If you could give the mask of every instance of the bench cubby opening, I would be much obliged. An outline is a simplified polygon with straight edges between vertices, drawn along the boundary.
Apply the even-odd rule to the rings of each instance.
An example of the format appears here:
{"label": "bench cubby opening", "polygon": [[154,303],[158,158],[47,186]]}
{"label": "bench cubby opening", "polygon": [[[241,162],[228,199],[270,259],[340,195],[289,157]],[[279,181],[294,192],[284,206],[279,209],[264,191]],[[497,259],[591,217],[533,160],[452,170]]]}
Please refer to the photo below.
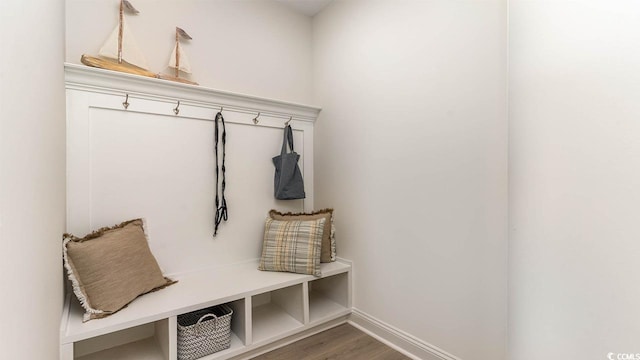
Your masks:
{"label": "bench cubby opening", "polygon": [[237,300],[226,303],[233,311],[233,314],[231,318],[231,333],[230,335],[231,339],[229,348],[210,354],[199,359],[204,360],[227,359],[243,352],[246,347],[247,342],[246,331],[246,320],[247,320],[245,304],[246,304],[245,297]]}
{"label": "bench cubby opening", "polygon": [[265,342],[272,338],[277,338],[294,330],[300,328],[304,325],[304,297],[302,284],[295,285],[252,296],[252,337],[254,345]]}
{"label": "bench cubby opening", "polygon": [[341,313],[350,308],[349,301],[349,292],[341,289],[348,289],[349,285],[349,273],[341,273],[335,275],[322,278],[315,280],[309,281],[308,285],[309,311],[309,322],[313,324]]}
{"label": "bench cubby opening", "polygon": [[170,318],[114,332],[80,341],[73,344],[74,359],[81,360],[108,360],[112,359],[131,360],[167,360],[171,359],[170,350],[170,324],[171,320]]}

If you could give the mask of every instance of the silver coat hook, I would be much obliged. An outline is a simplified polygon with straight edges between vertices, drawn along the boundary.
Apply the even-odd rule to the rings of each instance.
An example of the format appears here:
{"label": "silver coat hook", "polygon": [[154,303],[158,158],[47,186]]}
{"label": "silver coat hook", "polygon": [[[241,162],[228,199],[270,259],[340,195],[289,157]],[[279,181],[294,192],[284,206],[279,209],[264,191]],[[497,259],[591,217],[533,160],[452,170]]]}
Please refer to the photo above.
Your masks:
{"label": "silver coat hook", "polygon": [[253,122],[254,124],[258,124],[259,120],[260,113],[259,111],[257,115],[253,120]]}
{"label": "silver coat hook", "polygon": [[292,120],[292,116],[290,116],[289,121],[288,119],[285,123],[285,127],[286,125],[287,127]]}
{"label": "silver coat hook", "polygon": [[128,99],[129,95],[127,93],[126,96],[125,100],[122,104],[125,110],[128,109],[129,103],[128,104]]}
{"label": "silver coat hook", "polygon": [[179,114],[179,109],[180,101],[177,101],[177,105],[176,108],[173,109],[174,114],[177,115]]}

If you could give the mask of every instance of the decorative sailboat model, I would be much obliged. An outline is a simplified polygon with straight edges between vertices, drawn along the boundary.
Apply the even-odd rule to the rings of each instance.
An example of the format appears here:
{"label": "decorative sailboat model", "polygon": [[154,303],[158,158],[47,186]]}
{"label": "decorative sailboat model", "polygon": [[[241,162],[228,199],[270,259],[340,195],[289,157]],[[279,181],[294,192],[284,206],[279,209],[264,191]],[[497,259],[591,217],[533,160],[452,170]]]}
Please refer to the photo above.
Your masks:
{"label": "decorative sailboat model", "polygon": [[138,47],[126,24],[124,15],[125,11],[129,13],[136,14],[140,13],[126,0],[120,0],[119,15],[119,20],[118,24],[99,52],[99,57],[94,57],[83,54],[81,58],[82,63],[89,66],[134,74],[152,77],[156,77],[156,74],[147,70],[148,67],[145,59]]}
{"label": "decorative sailboat model", "polygon": [[191,75],[191,67],[188,59],[180,44],[180,39],[190,40],[193,38],[182,29],[176,26],[175,41],[175,45],[172,53],[170,57],[168,67],[174,69],[174,75],[170,75],[161,73],[157,75],[158,78],[167,80],[176,81],[189,84],[198,85],[197,83],[186,79],[184,77],[180,77],[180,71]]}

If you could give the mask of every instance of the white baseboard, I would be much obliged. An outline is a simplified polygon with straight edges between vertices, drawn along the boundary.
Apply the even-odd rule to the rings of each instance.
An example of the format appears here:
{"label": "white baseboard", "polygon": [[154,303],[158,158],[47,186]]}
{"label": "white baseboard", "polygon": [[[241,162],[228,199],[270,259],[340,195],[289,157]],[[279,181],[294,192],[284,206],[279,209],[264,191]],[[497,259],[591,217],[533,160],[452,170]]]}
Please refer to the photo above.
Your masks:
{"label": "white baseboard", "polygon": [[353,307],[348,323],[375,338],[385,344],[411,358],[417,360],[463,360],[435,346],[425,342],[419,339],[377,319],[372,316]]}
{"label": "white baseboard", "polygon": [[377,340],[398,351],[408,357],[415,360],[463,360],[435,346],[425,342],[392,326],[381,321],[370,315],[352,307],[352,311],[350,315],[333,320],[321,325],[317,326],[262,347],[255,349],[232,358],[234,360],[247,360],[265,353],[290,344],[334,327],[346,322],[371,336]]}

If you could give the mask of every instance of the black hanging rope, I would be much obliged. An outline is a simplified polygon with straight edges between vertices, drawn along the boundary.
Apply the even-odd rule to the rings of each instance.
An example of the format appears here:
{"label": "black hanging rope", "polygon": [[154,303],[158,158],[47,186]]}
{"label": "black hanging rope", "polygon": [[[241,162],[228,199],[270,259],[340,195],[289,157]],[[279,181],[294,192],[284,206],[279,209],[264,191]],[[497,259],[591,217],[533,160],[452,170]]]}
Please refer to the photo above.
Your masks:
{"label": "black hanging rope", "polygon": [[[218,228],[222,220],[227,221],[228,217],[227,204],[225,197],[226,180],[225,176],[226,170],[225,163],[226,151],[225,153],[226,137],[226,130],[223,116],[221,111],[216,114],[214,127],[215,131],[214,137],[215,145],[216,176],[216,190],[215,203],[216,211],[215,218],[214,238],[217,234]],[[221,144],[222,142],[222,160],[220,168],[218,166],[218,155],[219,131],[218,121],[219,119],[222,127]],[[218,186],[220,169],[221,169],[222,174],[221,189],[221,199],[220,199]]]}

